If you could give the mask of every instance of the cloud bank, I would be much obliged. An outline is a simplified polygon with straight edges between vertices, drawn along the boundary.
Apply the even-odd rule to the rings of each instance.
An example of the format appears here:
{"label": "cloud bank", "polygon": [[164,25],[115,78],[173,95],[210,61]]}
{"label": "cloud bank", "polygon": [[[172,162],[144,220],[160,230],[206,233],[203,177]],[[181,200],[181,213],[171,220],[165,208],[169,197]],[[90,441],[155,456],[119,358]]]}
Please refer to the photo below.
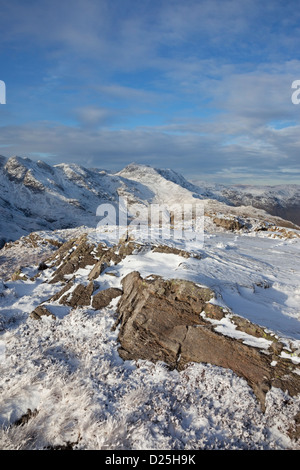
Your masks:
{"label": "cloud bank", "polygon": [[88,166],[109,168],[116,171],[133,161],[163,167],[171,167],[187,176],[233,183],[300,183],[299,148],[300,107],[292,103],[292,82],[300,77],[300,60],[297,48],[300,37],[299,21],[300,15],[296,0],[284,4],[278,0],[270,2],[223,0],[198,1],[190,0],[140,1],[72,0],[72,9],[68,0],[12,1],[0,1],[1,61],[4,65],[1,78],[7,85],[7,104],[0,107],[0,153],[7,156],[16,154],[33,158],[42,158],[51,163],[74,162]]}

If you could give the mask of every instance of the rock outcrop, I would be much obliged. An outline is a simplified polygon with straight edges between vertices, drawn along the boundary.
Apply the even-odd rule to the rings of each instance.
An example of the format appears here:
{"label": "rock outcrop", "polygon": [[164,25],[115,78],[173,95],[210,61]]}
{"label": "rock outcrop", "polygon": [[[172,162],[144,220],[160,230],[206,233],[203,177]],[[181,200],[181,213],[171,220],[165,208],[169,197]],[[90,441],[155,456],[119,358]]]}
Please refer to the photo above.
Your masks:
{"label": "rock outcrop", "polygon": [[78,238],[70,240],[66,242],[58,248],[54,255],[46,260],[47,266],[54,270],[53,276],[49,282],[52,284],[59,282],[65,282],[69,276],[74,274],[78,269],[90,267],[90,272],[88,276],[89,281],[95,280],[109,265],[117,265],[127,256],[142,249],[144,246],[131,240],[121,239],[116,245],[110,246],[100,243],[96,245],[88,241],[86,234]]}
{"label": "rock outcrop", "polygon": [[[53,283],[65,281],[65,276],[72,274],[81,268],[84,268],[89,265],[93,266],[96,262],[95,256],[93,254],[95,247],[91,244],[87,242],[87,238],[85,235],[77,239],[68,241],[61,246],[56,252],[54,256],[47,261],[47,263],[56,269],[52,278],[49,282]],[[53,264],[51,265],[51,260]]]}
{"label": "rock outcrop", "polygon": [[243,229],[247,227],[246,223],[241,219],[239,217],[231,218],[217,217],[213,217],[213,221],[216,226],[224,228],[226,230],[231,231],[235,231]]}
{"label": "rock outcrop", "polygon": [[40,305],[36,307],[34,311],[31,312],[30,317],[34,319],[40,320],[43,316],[49,316],[55,319],[55,315],[52,314],[45,306],[41,305]]}
{"label": "rock outcrop", "polygon": [[[203,362],[233,370],[237,375],[244,378],[252,388],[263,409],[265,405],[265,395],[272,385],[288,391],[292,396],[300,392],[300,378],[293,371],[292,363],[279,357],[276,340],[270,342],[270,348],[266,351],[246,344],[241,340],[224,335],[215,331],[214,324],[207,318],[221,319],[225,314],[221,308],[213,304],[214,293],[209,289],[184,280],[165,280],[156,276],[143,279],[138,272],[132,272],[123,279],[123,294],[118,304],[118,310],[119,316],[115,326],[119,326],[119,340],[120,344],[119,353],[123,359],[141,359],[153,361],[163,361],[173,368],[181,370],[190,362]],[[257,338],[260,334],[265,337],[264,331],[247,321],[245,325]],[[243,322],[237,323],[238,328],[243,330]]]}

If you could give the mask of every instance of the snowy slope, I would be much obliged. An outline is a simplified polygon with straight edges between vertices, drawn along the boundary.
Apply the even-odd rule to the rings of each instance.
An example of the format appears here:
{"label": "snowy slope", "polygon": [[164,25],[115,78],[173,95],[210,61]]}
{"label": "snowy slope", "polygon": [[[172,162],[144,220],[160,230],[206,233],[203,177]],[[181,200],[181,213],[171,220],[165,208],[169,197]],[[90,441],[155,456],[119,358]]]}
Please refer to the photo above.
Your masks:
{"label": "snowy slope", "polygon": [[227,186],[202,182],[190,182],[181,175],[170,169],[159,169],[144,165],[130,164],[117,174],[126,178],[126,179],[142,183],[144,187],[149,189],[151,195],[147,194],[144,198],[153,203],[163,204],[192,203],[203,202],[205,207],[205,211],[209,212],[232,213],[230,214],[248,213],[249,217],[274,220],[272,215],[288,220],[299,219],[300,209],[300,185],[266,187],[254,186]]}
{"label": "snowy slope", "polygon": [[140,165],[130,164],[117,174],[127,179],[140,183],[152,193],[147,198],[148,202],[159,204],[167,203],[171,206],[175,204],[195,202],[192,191],[180,183],[184,183],[184,178],[180,179],[179,178],[171,180],[171,179],[165,177],[164,173],[145,165]]}
{"label": "snowy slope", "polygon": [[97,207],[101,204],[107,202],[118,202],[119,197],[126,198],[130,204],[139,203],[147,206],[150,202],[164,203],[176,203],[182,200],[193,201],[193,195],[186,189],[161,177],[155,170],[148,168],[145,175],[140,167],[138,177],[127,178],[127,171],[116,174],[110,174],[103,170],[87,169],[75,164],[60,164],[52,167],[41,161],[34,162],[28,158],[12,157],[7,160],[2,159],[0,163],[0,210],[1,214],[0,239],[4,241],[14,240],[33,231],[49,229],[61,229],[85,225],[91,227],[96,227],[99,220],[96,216]]}
{"label": "snowy slope", "polygon": [[110,177],[105,171],[97,170],[88,170],[74,164],[67,165],[61,164],[52,167],[40,161],[34,162],[29,159],[13,157],[0,165],[0,186],[1,190],[0,203],[1,218],[0,239],[9,240],[15,240],[21,236],[37,230],[75,227],[80,225],[97,226],[96,209],[102,201],[114,200],[118,196],[117,190],[122,184],[118,178]]}
{"label": "snowy slope", "polygon": [[281,217],[291,221],[300,226],[300,185],[277,185],[279,186],[265,187],[258,187],[251,186],[232,188],[229,196],[228,191],[223,193],[234,205],[246,204],[251,204],[255,207],[262,208],[273,215]]}
{"label": "snowy slope", "polygon": [[[21,271],[28,278],[0,283],[0,309],[2,328],[0,339],[0,420],[3,428],[0,432],[0,447],[4,449],[39,449],[70,446],[76,449],[91,449],[130,450],[153,449],[162,450],[233,449],[300,450],[299,442],[291,438],[289,432],[293,419],[300,409],[300,396],[290,397],[281,390],[273,388],[267,393],[266,410],[263,414],[248,384],[229,370],[206,364],[191,364],[182,372],[168,370],[163,363],[124,361],[118,356],[118,331],[111,330],[116,318],[117,297],[109,306],[97,311],[88,306],[73,309],[47,300],[61,288],[62,284],[49,284],[53,268],[42,271],[37,278],[37,263],[30,264]],[[221,233],[205,233],[205,245],[185,239],[163,240],[164,244],[196,253],[198,257],[184,258],[176,254],[158,253],[145,249],[127,256],[119,264],[108,266],[96,280],[100,289],[120,287],[122,278],[136,269],[144,276],[155,274],[168,278],[187,279],[212,288],[216,294],[215,302],[231,312],[245,317],[265,327],[286,344],[283,354],[300,366],[300,313],[299,308],[300,290],[299,253],[300,239],[273,238],[263,232],[242,234],[225,232]],[[89,241],[96,246],[99,242],[111,244],[110,231],[78,228],[73,235],[87,233]],[[30,318],[29,313],[43,301],[57,318],[45,317],[40,321]],[[72,238],[72,231],[43,232],[39,243],[52,238],[57,242]],[[30,244],[28,237],[15,244],[13,250],[5,247],[6,257],[24,257],[24,243]],[[219,322],[218,329],[223,334],[239,337],[227,317]],[[89,268],[75,272],[76,282],[87,285]],[[12,425],[27,413],[29,408],[31,412],[27,423],[22,426]],[[264,347],[258,340],[256,347]],[[245,335],[244,342],[251,339]]]}

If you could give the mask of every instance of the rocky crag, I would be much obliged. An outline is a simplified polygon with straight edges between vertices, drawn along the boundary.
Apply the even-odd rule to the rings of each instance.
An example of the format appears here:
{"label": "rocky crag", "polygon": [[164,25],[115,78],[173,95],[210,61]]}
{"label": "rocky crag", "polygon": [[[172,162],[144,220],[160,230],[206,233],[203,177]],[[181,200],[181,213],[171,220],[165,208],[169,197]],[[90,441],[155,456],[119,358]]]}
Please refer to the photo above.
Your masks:
{"label": "rocky crag", "polygon": [[182,369],[190,362],[202,362],[231,369],[238,375],[246,379],[264,409],[265,394],[272,386],[287,390],[292,395],[300,394],[300,381],[293,365],[280,357],[283,345],[257,325],[234,315],[230,318],[234,326],[248,335],[263,339],[268,338],[269,344],[267,351],[247,345],[241,340],[226,336],[215,330],[216,323],[209,320],[221,320],[226,314],[223,309],[211,302],[214,298],[214,292],[204,287],[200,287],[191,282],[179,279],[165,280],[156,276],[149,279],[143,279],[138,272],[133,272],[122,279],[123,294],[118,305],[120,330],[119,337],[120,344],[119,353],[123,359],[142,359],[166,362],[172,368]]}

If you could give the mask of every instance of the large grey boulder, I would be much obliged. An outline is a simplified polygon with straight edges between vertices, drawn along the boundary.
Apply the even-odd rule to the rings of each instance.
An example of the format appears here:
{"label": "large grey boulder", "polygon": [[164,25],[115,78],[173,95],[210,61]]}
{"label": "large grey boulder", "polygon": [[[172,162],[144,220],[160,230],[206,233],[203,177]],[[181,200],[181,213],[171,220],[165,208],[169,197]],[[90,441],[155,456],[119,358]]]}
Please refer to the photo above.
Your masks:
{"label": "large grey boulder", "polygon": [[[282,359],[276,352],[281,350],[270,340],[270,348],[266,350],[244,344],[242,340],[223,335],[214,329],[214,325],[207,317],[218,319],[225,315],[222,309],[210,302],[214,297],[213,291],[184,280],[165,280],[157,276],[143,279],[138,272],[132,272],[122,280],[123,294],[118,304],[118,312],[119,316],[115,326],[119,326],[119,334],[118,338],[120,343],[119,354],[124,360],[131,359],[141,359],[153,361],[163,361],[173,368],[181,370],[190,362],[203,362],[233,370],[237,375],[246,379],[264,409],[265,403],[265,395],[272,385],[283,389],[293,395],[300,393],[300,377],[294,371],[292,362]],[[245,324],[248,332],[254,331],[256,336],[260,334],[265,335],[263,329],[251,327],[250,322],[239,322],[239,329]]]}

